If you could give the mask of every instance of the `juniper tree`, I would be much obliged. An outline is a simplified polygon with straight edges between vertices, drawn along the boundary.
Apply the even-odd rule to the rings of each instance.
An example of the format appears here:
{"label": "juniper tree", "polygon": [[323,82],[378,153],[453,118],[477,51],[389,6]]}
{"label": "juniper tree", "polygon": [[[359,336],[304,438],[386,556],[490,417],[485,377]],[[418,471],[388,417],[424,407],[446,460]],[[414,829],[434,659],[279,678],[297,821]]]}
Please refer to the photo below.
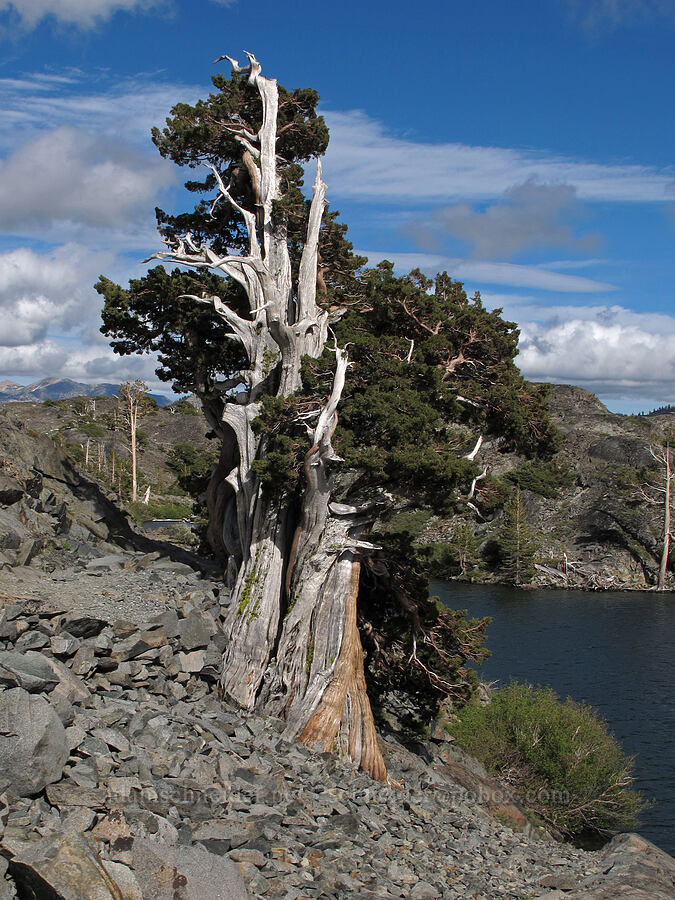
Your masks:
{"label": "juniper tree", "polygon": [[[478,473],[472,454],[448,444],[448,422],[460,421],[470,429],[503,431],[505,441],[532,450],[554,439],[544,413],[545,393],[525,383],[514,366],[518,331],[444,274],[433,283],[417,273],[397,279],[390,264],[363,273],[335,213],[327,210],[320,160],[329,138],[312,90],[288,91],[262,75],[259,62],[249,53],[246,67],[233,63],[232,78],[214,77],[216,92],[194,106],[176,105],[164,129],[152,132],[160,153],[199,175],[185,186],[204,197],[190,213],[157,215],[167,249],[152,256],[180,267],[168,272],[159,265],[124,289],[102,277],[96,288],[105,296],[103,329],[119,353],[158,351],[160,377],[197,394],[222,451],[207,492],[211,541],[223,551],[234,597],[225,628],[229,638],[223,661],[222,689],[242,705],[284,717],[288,735],[324,750],[336,750],[381,780],[387,773],[377,743],[368,689],[408,682],[422,704],[443,693],[470,689],[468,677],[457,674],[468,657],[480,658],[484,627],[430,603],[408,541],[376,535],[377,521],[390,503],[392,488],[414,490],[444,504]],[[311,199],[303,197],[301,162],[318,159]],[[364,668],[364,641],[370,669]]]}

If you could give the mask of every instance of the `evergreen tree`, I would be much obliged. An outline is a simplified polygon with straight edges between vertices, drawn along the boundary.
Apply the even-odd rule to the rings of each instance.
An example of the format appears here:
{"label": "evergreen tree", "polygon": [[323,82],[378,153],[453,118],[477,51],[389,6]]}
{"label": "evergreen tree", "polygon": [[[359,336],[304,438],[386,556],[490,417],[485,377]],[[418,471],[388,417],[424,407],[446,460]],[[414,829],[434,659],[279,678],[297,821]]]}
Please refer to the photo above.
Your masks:
{"label": "evergreen tree", "polygon": [[[518,330],[444,274],[431,281],[417,271],[399,279],[388,262],[363,274],[335,214],[326,210],[319,164],[311,201],[303,198],[301,162],[322,155],[328,136],[312,90],[288,91],[262,75],[259,62],[249,54],[249,65],[235,68],[232,78],[214,77],[215,94],[193,106],[178,104],[164,130],[152,133],[160,152],[180,165],[208,171],[185,187],[206,197],[190,212],[172,216],[158,211],[159,226],[168,249],[153,256],[181,267],[168,272],[159,266],[124,289],[102,277],[96,288],[105,296],[104,327],[118,353],[158,351],[159,377],[196,393],[222,449],[207,492],[211,541],[222,551],[233,592],[221,688],[242,705],[285,717],[288,735],[325,750],[337,749],[376,777],[387,777],[376,739],[368,691],[404,690],[430,707],[445,693],[466,698],[472,687],[463,662],[481,657],[484,625],[430,603],[411,543],[400,535],[378,535],[375,524],[391,502],[391,490],[414,492],[435,506],[449,509],[478,472],[465,432],[501,434],[504,443],[528,453],[550,452],[557,438],[546,416],[546,390],[524,382],[515,365]],[[457,440],[451,428],[461,422],[465,438]],[[363,641],[370,667],[364,672]]]}
{"label": "evergreen tree", "polygon": [[534,558],[537,551],[537,545],[530,531],[519,485],[504,506],[502,522],[497,539],[500,552],[500,568],[509,580],[518,585],[529,583],[534,573]]}
{"label": "evergreen tree", "polygon": [[450,541],[453,552],[456,557],[461,575],[465,575],[476,566],[478,558],[478,542],[469,523],[465,522],[455,527]]}

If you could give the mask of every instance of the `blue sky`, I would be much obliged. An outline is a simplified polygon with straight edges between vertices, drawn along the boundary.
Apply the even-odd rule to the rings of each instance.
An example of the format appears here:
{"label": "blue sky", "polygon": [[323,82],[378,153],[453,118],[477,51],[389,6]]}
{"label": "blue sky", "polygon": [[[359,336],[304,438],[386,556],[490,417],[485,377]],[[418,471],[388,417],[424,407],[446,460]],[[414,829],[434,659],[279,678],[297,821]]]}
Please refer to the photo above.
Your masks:
{"label": "blue sky", "polygon": [[98,333],[100,302],[92,287],[100,271],[122,282],[145,271],[139,260],[160,246],[154,232],[154,206],[178,210],[184,203],[180,171],[160,158],[149,139],[150,126],[162,123],[173,104],[208,94],[215,56],[255,51],[266,73],[288,86],[315,86],[332,135],[324,169],[331,206],[340,210],[356,247],[373,261],[390,257],[400,269],[447,270],[521,326],[520,368],[531,379],[575,383],[594,391],[614,411],[629,412],[675,402],[675,126],[674,93],[675,0],[522,0],[518,3],[420,0],[416,3],[344,0],[340,4],[230,0],[0,0],[0,378],[26,382],[49,375],[108,382],[139,376],[154,382],[152,359],[116,359]]}

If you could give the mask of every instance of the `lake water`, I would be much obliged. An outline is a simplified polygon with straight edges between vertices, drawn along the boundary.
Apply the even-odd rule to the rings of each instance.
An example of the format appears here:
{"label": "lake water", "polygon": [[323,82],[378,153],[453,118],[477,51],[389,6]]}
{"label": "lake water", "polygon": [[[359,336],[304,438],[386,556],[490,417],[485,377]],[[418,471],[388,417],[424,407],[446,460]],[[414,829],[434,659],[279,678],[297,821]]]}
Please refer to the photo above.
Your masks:
{"label": "lake water", "polygon": [[431,581],[430,592],[452,608],[467,609],[472,616],[492,616],[487,643],[493,655],[479,668],[482,680],[504,683],[515,680],[551,686],[560,696],[586,702],[597,708],[626,752],[636,756],[635,775],[637,788],[656,803],[642,814],[639,830],[646,837],[675,856],[675,699],[673,668],[675,644],[675,593],[611,592],[602,593],[558,590],[523,591],[503,586],[463,584]]}

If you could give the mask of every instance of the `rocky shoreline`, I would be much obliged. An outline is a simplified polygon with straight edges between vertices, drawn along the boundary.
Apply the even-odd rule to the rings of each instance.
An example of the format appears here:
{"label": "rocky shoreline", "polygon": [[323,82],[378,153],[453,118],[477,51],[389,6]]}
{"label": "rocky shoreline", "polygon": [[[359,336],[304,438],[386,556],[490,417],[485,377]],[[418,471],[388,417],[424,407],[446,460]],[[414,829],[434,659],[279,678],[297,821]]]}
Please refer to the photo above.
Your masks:
{"label": "rocky shoreline", "polygon": [[186,565],[155,554],[123,551],[95,554],[91,558],[48,574],[33,565],[0,572],[3,612],[0,621],[0,691],[1,851],[6,871],[0,897],[131,898],[186,900],[224,897],[307,898],[373,897],[452,898],[625,898],[657,900],[673,897],[674,860],[635,834],[618,837],[600,852],[587,852],[547,839],[531,826],[509,797],[474,764],[445,743],[427,745],[424,758],[405,749],[390,735],[381,739],[390,773],[400,786],[379,784],[333,758],[285,740],[282,721],[245,715],[218,697],[218,665],[225,636],[219,628],[230,595]]}

